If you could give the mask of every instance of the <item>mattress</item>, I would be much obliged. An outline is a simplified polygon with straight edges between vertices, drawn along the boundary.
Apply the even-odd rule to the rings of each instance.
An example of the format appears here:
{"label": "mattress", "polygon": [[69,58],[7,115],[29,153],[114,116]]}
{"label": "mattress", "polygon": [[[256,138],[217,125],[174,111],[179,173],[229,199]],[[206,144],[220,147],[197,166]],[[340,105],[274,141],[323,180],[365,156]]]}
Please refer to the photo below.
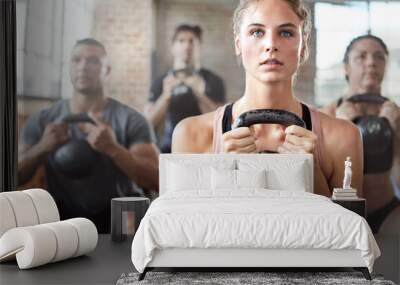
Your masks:
{"label": "mattress", "polygon": [[156,199],[152,204],[140,224],[132,244],[132,261],[136,269],[141,273],[153,258],[155,250],[176,248],[205,249],[235,248],[258,249],[306,249],[359,250],[366,266],[372,272],[374,260],[379,257],[380,252],[370,229],[364,218],[332,202],[328,198],[307,192],[259,189],[248,189],[246,190],[206,194],[200,195],[198,191],[168,192]]}

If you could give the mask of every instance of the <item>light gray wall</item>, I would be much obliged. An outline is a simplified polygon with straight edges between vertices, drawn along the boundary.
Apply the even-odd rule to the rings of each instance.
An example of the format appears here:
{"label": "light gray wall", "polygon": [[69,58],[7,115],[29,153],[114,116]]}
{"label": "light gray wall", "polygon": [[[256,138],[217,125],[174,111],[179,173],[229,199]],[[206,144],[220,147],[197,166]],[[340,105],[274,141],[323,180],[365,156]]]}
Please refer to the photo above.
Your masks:
{"label": "light gray wall", "polygon": [[68,68],[68,63],[71,49],[76,40],[80,38],[90,36],[93,21],[94,9],[94,0],[17,0],[17,93],[20,95],[50,98],[68,97],[71,92],[71,87],[69,83]]}
{"label": "light gray wall", "polygon": [[17,42],[19,64],[18,79],[24,79],[18,83],[18,92],[22,95],[28,95],[48,97],[58,96],[60,92],[60,78],[61,76],[60,61],[62,49],[61,35],[62,25],[59,19],[62,15],[63,11],[63,2],[50,0],[38,0],[34,1],[18,1],[17,6],[17,28],[19,32],[25,30],[25,33],[18,36]]}
{"label": "light gray wall", "polygon": [[94,24],[95,12],[95,0],[66,0],[64,9],[63,30],[63,40],[62,38],[63,46],[62,69],[61,94],[62,98],[68,98],[72,96],[72,87],[70,83],[69,70],[69,62],[72,49],[77,40],[84,38],[91,37]]}

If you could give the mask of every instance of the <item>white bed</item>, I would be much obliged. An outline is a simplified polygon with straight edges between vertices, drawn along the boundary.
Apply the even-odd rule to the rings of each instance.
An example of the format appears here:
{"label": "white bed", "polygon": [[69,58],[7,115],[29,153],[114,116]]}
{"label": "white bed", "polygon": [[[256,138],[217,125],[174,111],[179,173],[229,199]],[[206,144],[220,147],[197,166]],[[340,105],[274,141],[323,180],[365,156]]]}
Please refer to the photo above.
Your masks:
{"label": "white bed", "polygon": [[235,267],[239,268],[270,267],[352,267],[361,269],[367,279],[372,271],[374,260],[381,254],[367,223],[362,217],[331,202],[328,198],[313,194],[313,155],[293,155],[271,154],[241,155],[165,154],[160,156],[160,197],[153,202],[142,221],[132,243],[132,261],[137,270],[142,273],[140,279],[144,278],[146,271],[156,267]]}

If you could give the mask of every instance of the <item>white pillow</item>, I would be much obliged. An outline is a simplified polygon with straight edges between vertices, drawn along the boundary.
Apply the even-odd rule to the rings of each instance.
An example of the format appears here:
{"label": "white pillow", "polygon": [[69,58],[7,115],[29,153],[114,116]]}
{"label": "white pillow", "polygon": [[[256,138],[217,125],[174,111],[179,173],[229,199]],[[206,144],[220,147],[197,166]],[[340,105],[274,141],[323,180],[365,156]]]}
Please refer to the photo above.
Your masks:
{"label": "white pillow", "polygon": [[216,169],[234,170],[237,162],[233,160],[218,160],[196,161],[191,161],[189,155],[187,159],[172,159],[168,160],[165,166],[167,171],[166,184],[166,191],[180,191],[203,190],[212,190],[211,179],[211,171],[214,167]]}
{"label": "white pillow", "polygon": [[235,170],[217,169],[213,168],[211,172],[212,190],[238,190],[244,188],[266,188],[267,185],[266,180],[266,173],[265,169],[261,170]]}
{"label": "white pillow", "polygon": [[238,189],[243,188],[267,188],[267,171],[264,169],[260,170],[236,170],[236,175],[237,187]]}
{"label": "white pillow", "polygon": [[187,166],[182,164],[170,163],[168,167],[167,187],[168,191],[182,191],[191,190],[206,189],[210,189],[210,167]]}
{"label": "white pillow", "polygon": [[212,168],[211,173],[211,189],[214,190],[236,190],[236,170],[224,169],[220,169]]}
{"label": "white pillow", "polygon": [[306,192],[307,187],[308,183],[307,180],[308,180],[302,167],[294,167],[290,172],[290,174],[277,170],[273,169],[268,171],[267,174],[268,188],[274,190],[278,190],[299,191]]}
{"label": "white pillow", "polygon": [[273,190],[305,191],[309,191],[312,189],[311,185],[312,181],[309,181],[307,174],[311,171],[306,161],[294,161],[288,157],[282,155],[282,159],[278,159],[277,156],[269,160],[265,159],[239,159],[237,162],[239,170],[255,170],[266,169],[266,174],[267,188]]}

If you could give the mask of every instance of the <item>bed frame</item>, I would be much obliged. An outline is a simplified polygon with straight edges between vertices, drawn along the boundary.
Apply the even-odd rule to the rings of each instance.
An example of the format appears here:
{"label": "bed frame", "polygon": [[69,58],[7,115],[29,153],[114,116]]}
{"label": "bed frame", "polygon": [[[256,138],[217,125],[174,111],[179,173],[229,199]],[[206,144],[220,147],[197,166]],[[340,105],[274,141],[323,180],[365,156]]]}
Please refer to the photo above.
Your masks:
{"label": "bed frame", "polygon": [[[237,271],[252,271],[249,269],[260,268],[328,268],[348,267],[362,272],[367,281],[372,279],[359,250],[339,250],[317,249],[277,249],[221,248],[217,249],[213,248],[206,249],[188,248],[170,248],[168,249],[157,249],[154,253],[153,259],[139,276],[139,280],[143,280],[147,272],[159,268],[183,268],[187,269],[194,268],[216,268],[228,268]],[[192,161],[208,161],[219,158],[230,159],[251,157],[251,154],[224,155],[218,154],[161,154],[159,163],[160,167],[160,195],[166,192],[165,186],[166,184],[166,167],[168,159],[189,159]],[[308,192],[313,192],[313,156],[308,154],[300,155],[286,155],[278,154],[280,159],[292,159],[306,161],[308,167],[305,167],[305,174],[308,178],[310,182]],[[258,157],[266,154],[257,154]]]}
{"label": "bed frame", "polygon": [[362,272],[367,281],[372,279],[359,250],[331,250],[309,249],[239,249],[235,248],[219,249],[194,249],[170,248],[172,249],[156,250],[154,253],[153,259],[139,276],[139,280],[143,280],[147,272],[157,268],[231,268],[237,271],[245,271],[256,268],[329,268],[348,267]]}

